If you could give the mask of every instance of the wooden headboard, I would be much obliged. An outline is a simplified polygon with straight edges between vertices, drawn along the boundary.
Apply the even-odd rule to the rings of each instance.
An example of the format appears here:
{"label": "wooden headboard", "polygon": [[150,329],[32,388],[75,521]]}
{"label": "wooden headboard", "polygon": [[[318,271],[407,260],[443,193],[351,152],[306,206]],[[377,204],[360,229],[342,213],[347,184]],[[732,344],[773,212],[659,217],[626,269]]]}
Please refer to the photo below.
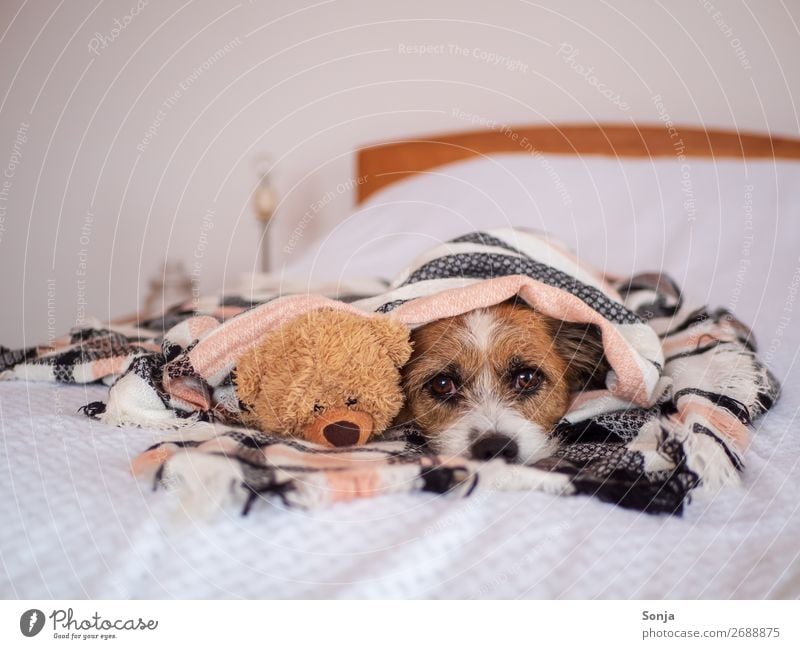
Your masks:
{"label": "wooden headboard", "polygon": [[619,157],[719,157],[747,159],[769,158],[800,159],[800,140],[727,130],[708,130],[678,126],[668,128],[664,125],[635,126],[617,125],[567,125],[563,126],[511,126],[388,142],[363,148],[358,151],[357,166],[359,179],[358,202],[362,202],[376,191],[408,176],[453,162],[479,156],[502,152],[601,155]]}

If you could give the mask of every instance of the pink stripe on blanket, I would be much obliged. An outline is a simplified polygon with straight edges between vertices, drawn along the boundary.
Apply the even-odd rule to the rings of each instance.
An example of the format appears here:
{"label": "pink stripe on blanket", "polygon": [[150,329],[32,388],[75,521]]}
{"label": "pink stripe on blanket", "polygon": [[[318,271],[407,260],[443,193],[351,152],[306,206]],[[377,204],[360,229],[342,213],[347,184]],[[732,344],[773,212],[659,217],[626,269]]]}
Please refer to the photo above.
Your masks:
{"label": "pink stripe on blanket", "polygon": [[677,419],[685,424],[693,414],[703,418],[717,431],[721,433],[734,444],[741,453],[745,451],[749,442],[749,429],[738,418],[726,410],[700,401],[696,397],[688,396],[681,399],[678,408]]}
{"label": "pink stripe on blanket", "polygon": [[165,444],[153,449],[146,451],[135,458],[131,464],[131,473],[135,476],[141,476],[155,471],[179,450],[178,446],[172,444],[168,445]]}
{"label": "pink stripe on blanket", "polygon": [[736,341],[736,335],[727,327],[716,325],[704,327],[699,331],[694,331],[690,330],[681,334],[669,337],[665,340],[663,345],[664,353],[667,357],[686,352],[693,351],[701,347],[714,343],[715,341],[728,342],[732,342]]}
{"label": "pink stripe on blanket", "polygon": [[524,276],[512,275],[478,282],[469,286],[446,290],[433,295],[419,298],[401,305],[392,311],[391,316],[411,326],[419,325],[444,318],[459,315],[475,309],[492,306],[518,295],[534,308],[549,316],[566,321],[592,323],[600,327],[607,359],[618,376],[611,394],[643,406],[651,406],[653,398],[651,393],[655,386],[658,372],[653,365],[649,385],[642,368],[645,362],[621,334],[618,328],[577,297],[562,290]]}
{"label": "pink stripe on blanket", "polygon": [[93,362],[91,366],[92,377],[97,380],[110,376],[121,373],[126,365],[131,359],[126,356],[118,356],[103,359],[99,359]]}
{"label": "pink stripe on blanket", "polygon": [[[242,314],[209,332],[187,355],[195,371],[209,382],[221,374],[227,374],[241,355],[271,330],[298,316],[313,310],[325,308],[347,311],[367,317],[376,315],[363,312],[348,304],[315,294],[288,296],[274,300]],[[165,385],[169,382],[165,371]]]}
{"label": "pink stripe on blanket", "polygon": [[201,315],[192,317],[186,321],[188,332],[191,340],[198,339],[219,325],[218,319],[210,316]]}
{"label": "pink stripe on blanket", "polygon": [[164,380],[164,385],[169,393],[174,405],[184,410],[205,412],[211,409],[212,405],[211,395],[207,393],[203,386],[198,385],[198,380],[194,377],[168,377],[165,375]]}
{"label": "pink stripe on blanket", "polygon": [[[322,470],[372,470],[376,466],[385,464],[388,456],[381,454],[365,453],[354,450],[353,452],[315,453],[281,444],[277,444],[264,448],[264,456],[269,464],[279,468],[283,466],[296,466],[301,465],[305,467]],[[323,450],[325,447],[308,444],[311,449],[316,448]]]}
{"label": "pink stripe on blanket", "polygon": [[613,395],[607,390],[603,389],[598,389],[594,390],[586,390],[577,394],[569,406],[568,413],[579,409],[585,405],[597,399],[606,398]]}
{"label": "pink stripe on blanket", "polygon": [[358,498],[369,498],[379,494],[382,487],[380,470],[361,470],[337,472],[333,471],[325,473],[325,478],[331,501],[336,502],[344,502],[354,500]]}
{"label": "pink stripe on blanket", "polygon": [[214,309],[213,313],[214,317],[218,318],[222,320],[226,320],[236,316],[246,310],[246,307],[236,306],[222,306]]}

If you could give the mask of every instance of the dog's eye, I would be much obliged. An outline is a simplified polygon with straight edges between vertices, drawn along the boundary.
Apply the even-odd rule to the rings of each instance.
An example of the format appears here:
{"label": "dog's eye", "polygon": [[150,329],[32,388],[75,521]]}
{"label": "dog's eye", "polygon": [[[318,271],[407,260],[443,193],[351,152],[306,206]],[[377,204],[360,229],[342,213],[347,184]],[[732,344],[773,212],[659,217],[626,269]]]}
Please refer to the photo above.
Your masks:
{"label": "dog's eye", "polygon": [[440,374],[429,381],[429,389],[434,396],[441,399],[445,399],[454,396],[458,392],[455,380],[451,376]]}
{"label": "dog's eye", "polygon": [[534,392],[541,386],[543,379],[541,372],[532,368],[521,368],[512,372],[511,377],[511,383],[514,390],[523,394],[528,394]]}
{"label": "dog's eye", "polygon": [[358,403],[358,399],[354,397],[348,397],[345,402],[346,406],[352,406],[357,404]]}

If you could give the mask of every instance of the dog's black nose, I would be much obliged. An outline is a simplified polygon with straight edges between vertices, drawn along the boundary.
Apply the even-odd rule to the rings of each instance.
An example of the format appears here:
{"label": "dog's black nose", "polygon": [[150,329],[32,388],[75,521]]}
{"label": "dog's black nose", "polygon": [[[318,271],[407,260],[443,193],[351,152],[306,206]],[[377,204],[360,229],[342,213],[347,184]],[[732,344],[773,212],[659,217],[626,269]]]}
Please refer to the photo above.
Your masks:
{"label": "dog's black nose", "polygon": [[507,436],[499,434],[494,433],[478,438],[471,446],[471,454],[472,458],[477,460],[486,461],[499,457],[508,461],[514,461],[518,458],[519,449],[517,443]]}

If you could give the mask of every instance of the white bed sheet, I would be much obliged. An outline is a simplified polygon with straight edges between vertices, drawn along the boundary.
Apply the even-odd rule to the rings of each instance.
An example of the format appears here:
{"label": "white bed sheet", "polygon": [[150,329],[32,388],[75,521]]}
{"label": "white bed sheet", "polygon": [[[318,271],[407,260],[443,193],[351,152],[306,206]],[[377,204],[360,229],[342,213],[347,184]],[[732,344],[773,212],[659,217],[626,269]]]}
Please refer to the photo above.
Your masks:
{"label": "white bed sheet", "polygon": [[4,495],[0,502],[0,594],[6,598],[343,597],[727,598],[796,597],[800,595],[799,437],[796,432],[800,387],[794,379],[779,406],[760,423],[747,459],[743,485],[706,501],[693,503],[682,518],[637,514],[584,497],[557,497],[536,493],[479,493],[465,501],[433,495],[384,497],[315,511],[291,511],[261,502],[247,518],[231,510],[203,523],[193,522],[180,515],[175,494],[151,491],[148,484],[132,479],[127,468],[131,457],[159,438],[157,431],[112,428],[75,413],[80,404],[103,396],[103,389],[16,383],[0,384],[0,489]]}

